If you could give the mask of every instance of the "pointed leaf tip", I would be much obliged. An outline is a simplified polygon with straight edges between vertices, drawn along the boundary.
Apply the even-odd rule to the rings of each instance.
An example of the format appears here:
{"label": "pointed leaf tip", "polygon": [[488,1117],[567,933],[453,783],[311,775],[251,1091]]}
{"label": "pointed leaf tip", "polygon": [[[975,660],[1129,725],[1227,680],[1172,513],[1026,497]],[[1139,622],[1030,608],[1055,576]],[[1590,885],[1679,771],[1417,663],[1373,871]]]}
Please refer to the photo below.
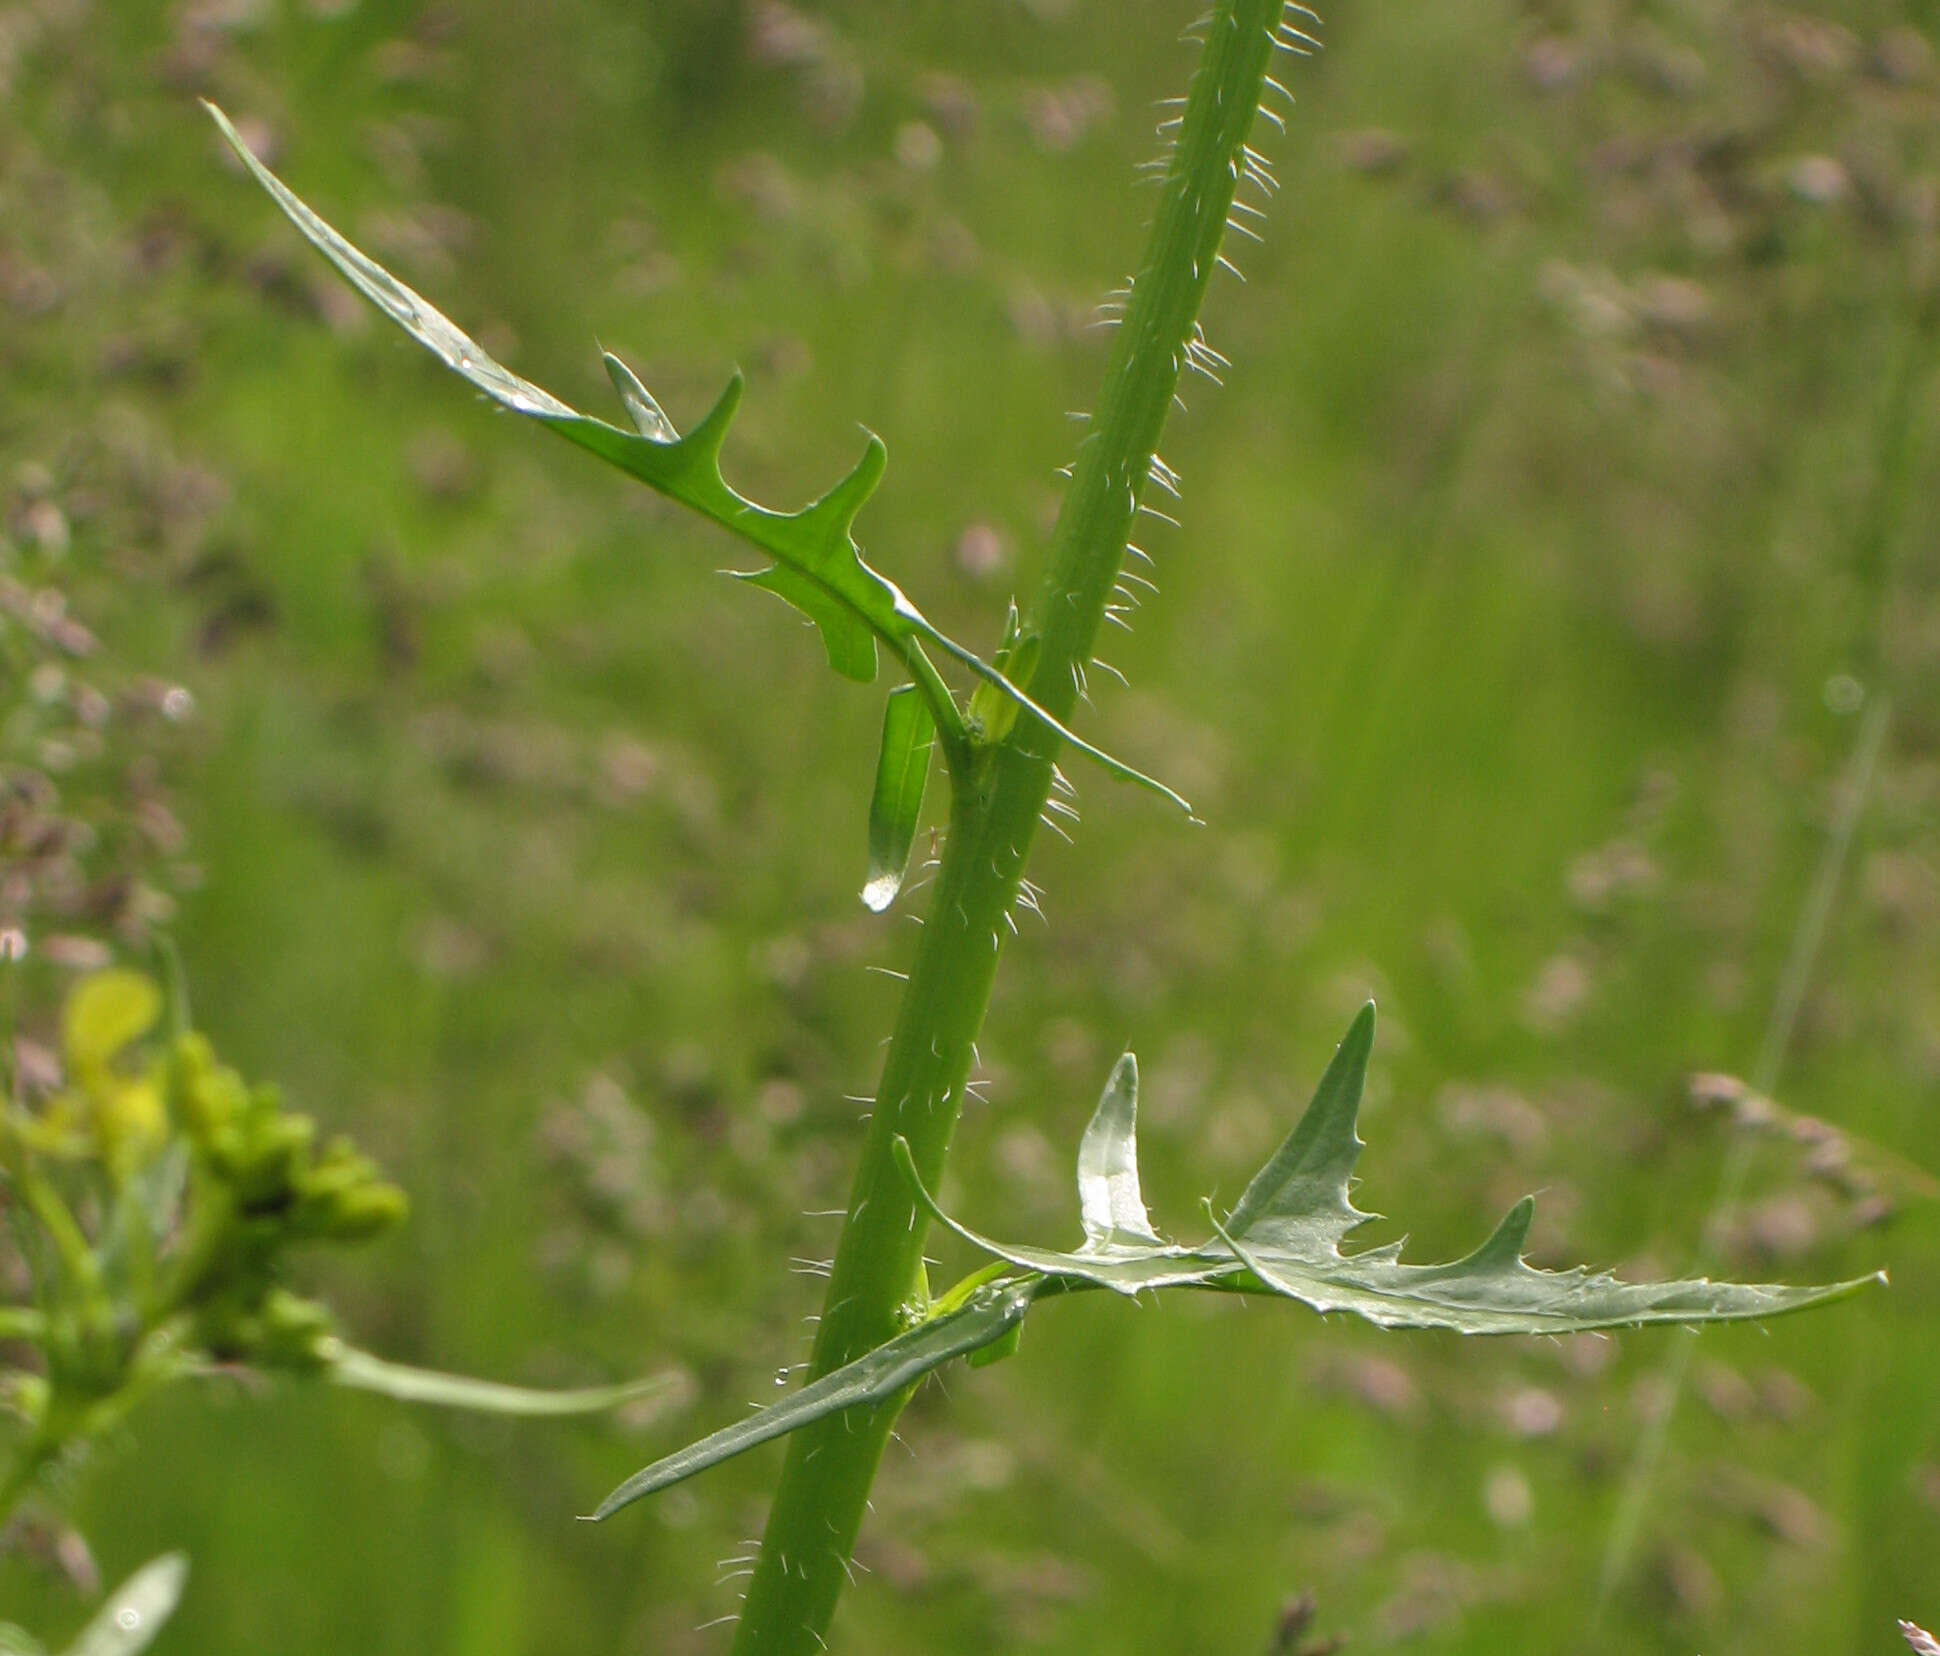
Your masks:
{"label": "pointed leaf tip", "polygon": [[1086,1249],[1107,1250],[1122,1244],[1157,1245],[1159,1241],[1142,1198],[1136,1148],[1138,1069],[1136,1056],[1128,1051],[1117,1060],[1079,1147],[1077,1179]]}
{"label": "pointed leaf tip", "polygon": [[673,444],[679,441],[679,431],[630,368],[612,352],[602,352],[602,360],[611,381],[633,426],[641,436],[656,443]]}
{"label": "pointed leaf tip", "polygon": [[1249,1184],[1226,1221],[1233,1235],[1246,1236],[1258,1226],[1294,1225],[1306,1232],[1326,1232],[1335,1242],[1368,1217],[1354,1209],[1349,1198],[1349,1181],[1362,1144],[1355,1129],[1375,1032],[1375,1006],[1370,999],[1359,1011],[1339,1044],[1301,1121]]}
{"label": "pointed leaf tip", "polygon": [[689,435],[687,441],[717,463],[728,431],[738,411],[745,389],[745,379],[738,367],[731,374],[713,406]]}
{"label": "pointed leaf tip", "polygon": [[1488,1238],[1472,1253],[1448,1268],[1451,1273],[1471,1272],[1476,1273],[1510,1269],[1521,1262],[1535,1208],[1534,1198],[1526,1195],[1512,1207]]}
{"label": "pointed leaf tip", "polygon": [[887,450],[880,437],[867,432],[864,451],[850,471],[823,496],[800,515],[804,518],[825,521],[829,532],[838,537],[847,536],[857,515],[879,486],[887,468]]}

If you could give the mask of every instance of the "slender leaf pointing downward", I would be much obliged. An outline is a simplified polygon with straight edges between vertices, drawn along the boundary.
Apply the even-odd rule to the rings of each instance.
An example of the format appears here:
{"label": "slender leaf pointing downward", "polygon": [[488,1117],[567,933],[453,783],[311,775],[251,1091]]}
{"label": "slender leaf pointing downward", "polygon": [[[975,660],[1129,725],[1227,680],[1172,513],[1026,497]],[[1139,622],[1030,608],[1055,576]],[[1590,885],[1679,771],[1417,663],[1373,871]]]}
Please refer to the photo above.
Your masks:
{"label": "slender leaf pointing downward", "polygon": [[794,514],[780,514],[746,499],[727,484],[720,470],[720,453],[745,385],[737,372],[701,423],[683,437],[631,370],[609,353],[604,362],[634,429],[629,432],[582,413],[501,365],[439,310],[342,236],[257,159],[221,110],[204,102],[226,142],[300,232],[369,300],[461,377],[504,407],[539,421],[585,450],[740,536],[774,562],[740,577],[776,594],[808,616],[821,632],[830,665],[841,675],[867,684],[876,677],[878,640],[894,651],[923,689],[934,716],[960,735],[963,721],[923,647],[926,643],[950,656],[1117,778],[1147,787],[1191,815],[1190,805],[1173,790],[1081,739],[984,660],[936,629],[892,582],[864,562],[851,532],[856,517],[883,477],[887,451],[872,434],[856,467],[818,500]]}
{"label": "slender leaf pointing downward", "polygon": [[894,899],[906,876],[931,765],[936,736],[934,718],[913,685],[902,686],[891,692],[887,700],[880,753],[869,818],[869,866],[861,900],[873,912],[883,912]]}

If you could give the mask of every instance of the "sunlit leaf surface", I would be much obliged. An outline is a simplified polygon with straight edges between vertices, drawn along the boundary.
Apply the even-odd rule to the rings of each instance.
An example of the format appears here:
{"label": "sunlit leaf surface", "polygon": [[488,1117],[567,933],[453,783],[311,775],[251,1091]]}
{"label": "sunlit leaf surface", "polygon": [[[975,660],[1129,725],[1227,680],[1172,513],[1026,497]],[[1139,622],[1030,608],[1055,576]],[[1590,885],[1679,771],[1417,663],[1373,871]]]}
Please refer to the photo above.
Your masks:
{"label": "sunlit leaf surface", "polygon": [[181,1553],[169,1553],[149,1562],[117,1588],[65,1652],[65,1656],[135,1656],[150,1645],[176,1609],[188,1576],[188,1559]]}
{"label": "sunlit leaf surface", "polygon": [[742,377],[734,374],[708,415],[684,437],[631,370],[609,353],[605,365],[633,429],[625,430],[582,413],[504,366],[432,304],[345,238],[258,160],[220,108],[205,103],[228,145],[293,224],[363,295],[452,370],[503,407],[542,422],[570,441],[748,541],[774,562],[740,577],[785,599],[816,623],[834,671],[865,684],[876,677],[878,640],[897,652],[924,685],[935,713],[955,710],[920,649],[926,643],[947,654],[1115,777],[1157,792],[1190,815],[1192,807],[1172,789],[1083,740],[980,657],[937,630],[898,588],[864,561],[852,533],[855,519],[882,479],[887,457],[883,444],[871,434],[855,467],[821,498],[796,513],[778,513],[744,498],[723,479],[720,454],[743,391]]}
{"label": "sunlit leaf surface", "polygon": [[862,893],[863,903],[873,912],[883,912],[894,899],[906,875],[931,766],[936,734],[934,719],[915,686],[902,686],[890,694],[886,705],[881,747],[869,818],[869,867]]}
{"label": "sunlit leaf surface", "polygon": [[[917,1183],[929,1211],[966,1239],[1018,1267],[1132,1294],[1162,1287],[1193,1286],[1283,1295],[1323,1312],[1348,1312],[1385,1327],[1437,1328],[1472,1334],[1559,1333],[1658,1322],[1697,1323],[1765,1318],[1850,1294],[1877,1277],[1813,1287],[1722,1283],[1701,1279],[1635,1284],[1585,1269],[1539,1271],[1521,1257],[1535,1206],[1525,1197],[1476,1251],[1450,1264],[1402,1265],[1400,1243],[1344,1254],[1341,1242],[1370,1217],[1353,1206],[1349,1188],[1362,1143],[1355,1128],[1376,1021],[1371,1003],[1359,1014],[1338,1048],[1302,1120],[1256,1175],[1211,1242],[1192,1248],[1166,1243],[1151,1231],[1138,1195],[1135,1134],[1136,1068],[1121,1059],[1084,1139],[1078,1167],[1085,1244],[1072,1253],[994,1242],[944,1216]],[[905,1173],[916,1183],[914,1167],[904,1156]]]}

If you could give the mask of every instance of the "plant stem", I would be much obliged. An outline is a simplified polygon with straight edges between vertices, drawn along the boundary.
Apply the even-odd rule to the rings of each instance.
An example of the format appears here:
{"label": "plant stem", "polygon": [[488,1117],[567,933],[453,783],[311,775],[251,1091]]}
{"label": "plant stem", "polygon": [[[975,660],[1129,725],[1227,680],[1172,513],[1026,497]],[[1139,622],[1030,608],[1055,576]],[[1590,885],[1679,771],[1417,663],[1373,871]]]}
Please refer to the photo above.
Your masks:
{"label": "plant stem", "polygon": [[[835,1260],[811,1361],[811,1376],[826,1374],[891,1338],[921,1300],[925,1220],[892,1157],[893,1140],[903,1137],[927,1186],[938,1188],[988,1002],[1011,905],[1050,789],[1057,738],[1036,720],[1021,718],[1004,741],[975,753],[975,763],[952,771],[949,834],[934,901],[900,1009]],[[1283,0],[1220,0],[1213,8],[1147,249],[1110,358],[1096,416],[1082,444],[1027,632],[1040,641],[1029,693],[1062,721],[1071,715],[1114,586],[1220,247],[1283,12]],[[733,1646],[737,1656],[813,1656],[823,1650],[876,1470],[898,1406],[834,1416],[793,1436]]]}

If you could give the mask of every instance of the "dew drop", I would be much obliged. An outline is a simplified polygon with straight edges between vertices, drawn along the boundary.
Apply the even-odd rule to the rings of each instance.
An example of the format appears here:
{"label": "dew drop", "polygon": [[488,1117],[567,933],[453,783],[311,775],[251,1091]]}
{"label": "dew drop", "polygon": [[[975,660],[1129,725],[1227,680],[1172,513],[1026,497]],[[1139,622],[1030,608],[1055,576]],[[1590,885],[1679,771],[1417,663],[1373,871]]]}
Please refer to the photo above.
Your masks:
{"label": "dew drop", "polygon": [[784,1367],[775,1372],[774,1383],[777,1388],[785,1388],[788,1382],[788,1369]]}
{"label": "dew drop", "polygon": [[117,1611],[115,1618],[116,1625],[122,1632],[132,1634],[139,1631],[144,1623],[141,1612],[133,1606],[126,1606]]}

